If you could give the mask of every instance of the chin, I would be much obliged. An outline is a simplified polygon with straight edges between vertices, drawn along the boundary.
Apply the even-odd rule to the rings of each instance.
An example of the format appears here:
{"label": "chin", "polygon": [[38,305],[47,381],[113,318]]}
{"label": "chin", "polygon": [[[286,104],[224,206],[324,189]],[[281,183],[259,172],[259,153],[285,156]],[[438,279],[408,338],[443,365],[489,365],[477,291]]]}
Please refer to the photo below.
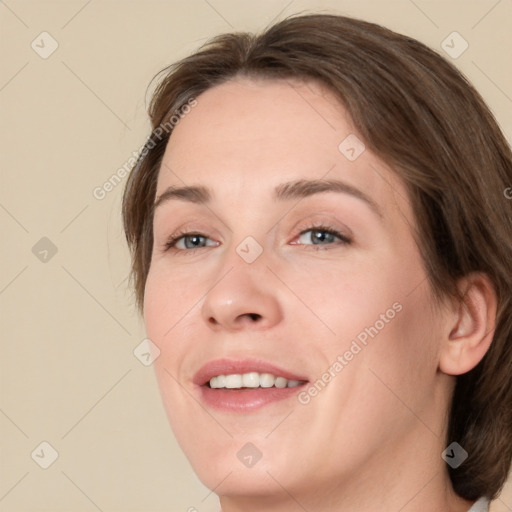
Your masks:
{"label": "chin", "polygon": [[[218,470],[212,471],[211,466],[206,468],[206,465],[193,465],[194,470],[203,484],[220,496],[241,497],[262,497],[271,495],[282,490],[282,486],[287,489],[293,486],[289,479],[284,480],[281,475],[281,472],[277,471],[273,465],[248,468],[233,467],[233,464],[228,470],[228,464],[221,464],[217,466]],[[279,477],[275,477],[276,473],[280,475]]]}
{"label": "chin", "polygon": [[296,457],[291,457],[277,447],[282,443],[270,443],[260,436],[254,435],[251,443],[251,436],[246,435],[232,438],[226,434],[224,439],[203,438],[199,439],[192,439],[187,436],[186,440],[175,431],[178,442],[197,476],[204,485],[219,495],[228,496],[264,496],[281,489],[276,481],[285,488],[294,486],[292,481],[297,479],[298,475],[293,473],[297,468],[297,462]]}

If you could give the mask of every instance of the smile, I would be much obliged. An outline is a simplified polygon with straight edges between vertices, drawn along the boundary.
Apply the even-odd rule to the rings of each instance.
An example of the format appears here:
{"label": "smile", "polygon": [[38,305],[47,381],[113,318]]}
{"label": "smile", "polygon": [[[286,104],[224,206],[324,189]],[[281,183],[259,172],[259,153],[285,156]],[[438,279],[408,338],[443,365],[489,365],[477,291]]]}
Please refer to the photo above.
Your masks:
{"label": "smile", "polygon": [[197,386],[201,402],[210,407],[228,411],[247,412],[295,396],[309,381],[304,377],[260,360],[241,360],[219,359],[210,362],[203,366],[195,375],[193,381]]}
{"label": "smile", "polygon": [[298,380],[289,380],[283,377],[267,373],[249,372],[250,373],[238,374],[220,375],[211,378],[209,382],[210,388],[219,389],[224,388],[231,389],[254,388],[269,388],[273,387],[277,388],[296,387],[302,383]]}

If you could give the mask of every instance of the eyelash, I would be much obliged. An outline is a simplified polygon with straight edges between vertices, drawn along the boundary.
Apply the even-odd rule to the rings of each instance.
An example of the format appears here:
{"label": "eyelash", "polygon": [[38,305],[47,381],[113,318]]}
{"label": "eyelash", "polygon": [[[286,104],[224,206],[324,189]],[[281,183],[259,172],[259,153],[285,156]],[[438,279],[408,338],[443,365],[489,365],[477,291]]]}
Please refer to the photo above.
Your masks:
{"label": "eyelash", "polygon": [[[201,247],[185,249],[178,249],[175,247],[179,240],[186,237],[197,236],[208,239],[209,238],[200,233],[196,232],[178,231],[170,237],[164,245],[163,252],[173,251],[174,252],[189,252],[207,248],[208,247]],[[331,244],[324,244],[327,245],[349,245],[352,243],[352,239],[341,233],[336,229],[330,226],[324,225],[311,225],[306,227],[299,233],[298,238],[309,231],[324,232],[339,238],[339,242]],[[322,250],[323,244],[316,245],[314,244],[293,244],[296,245],[302,245],[309,248],[306,250]]]}

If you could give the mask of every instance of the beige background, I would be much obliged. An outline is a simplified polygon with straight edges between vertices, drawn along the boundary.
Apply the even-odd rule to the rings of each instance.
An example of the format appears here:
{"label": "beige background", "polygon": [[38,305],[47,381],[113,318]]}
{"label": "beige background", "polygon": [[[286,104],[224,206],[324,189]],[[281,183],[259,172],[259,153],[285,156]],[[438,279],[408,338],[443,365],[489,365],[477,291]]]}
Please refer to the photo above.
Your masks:
{"label": "beige background", "polygon": [[[511,0],[445,1],[410,0],[366,1],[261,0],[257,2],[228,0],[152,1],[32,1],[0,0],[0,141],[0,220],[3,236],[0,252],[1,367],[0,418],[0,511],[188,511],[216,511],[216,497],[198,482],[173,438],[162,408],[151,367],[143,366],[132,352],[144,337],[144,326],[136,314],[126,278],[130,265],[119,218],[123,182],[98,201],[92,194],[139,149],[148,133],[144,96],[149,81],[158,70],[192,51],[211,35],[230,30],[257,30],[274,20],[301,10],[343,13],[377,22],[421,40],[442,53],[441,42],[455,30],[470,44],[467,50],[454,61],[483,94],[508,137],[512,139]],[[512,510],[512,484],[492,507],[495,512]],[[30,46],[33,41],[40,53],[51,49],[49,36],[37,37],[45,30],[58,42],[58,49],[45,60]],[[49,448],[37,448],[45,440],[58,452],[58,459],[46,470],[37,465],[50,460]],[[53,256],[47,241],[38,242],[46,236],[58,250]]]}

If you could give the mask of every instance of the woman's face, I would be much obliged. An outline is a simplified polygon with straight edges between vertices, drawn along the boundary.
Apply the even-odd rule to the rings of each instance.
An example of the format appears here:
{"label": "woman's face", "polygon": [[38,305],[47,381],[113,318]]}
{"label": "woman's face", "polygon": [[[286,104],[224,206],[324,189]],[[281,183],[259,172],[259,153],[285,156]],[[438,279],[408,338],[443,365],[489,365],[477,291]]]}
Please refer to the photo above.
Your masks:
{"label": "woman's face", "polygon": [[[153,254],[145,292],[145,319],[148,336],[162,351],[154,363],[164,404],[176,437],[201,480],[220,495],[288,494],[295,496],[313,495],[321,485],[326,494],[349,483],[353,490],[367,478],[379,475],[379,486],[396,477],[395,466],[405,475],[416,473],[418,461],[439,459],[449,380],[438,371],[439,333],[443,326],[436,315],[420,254],[412,235],[415,223],[405,187],[391,170],[357,139],[355,130],[341,105],[322,87],[314,83],[238,79],[210,89],[197,98],[197,105],[180,121],[168,142],[158,180],[156,199],[165,194],[155,209]],[[199,191],[176,191],[184,187],[202,187]],[[166,244],[174,234],[178,239],[166,251]]]}

